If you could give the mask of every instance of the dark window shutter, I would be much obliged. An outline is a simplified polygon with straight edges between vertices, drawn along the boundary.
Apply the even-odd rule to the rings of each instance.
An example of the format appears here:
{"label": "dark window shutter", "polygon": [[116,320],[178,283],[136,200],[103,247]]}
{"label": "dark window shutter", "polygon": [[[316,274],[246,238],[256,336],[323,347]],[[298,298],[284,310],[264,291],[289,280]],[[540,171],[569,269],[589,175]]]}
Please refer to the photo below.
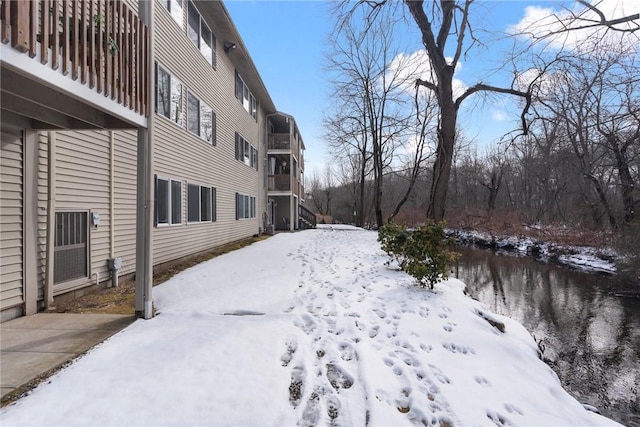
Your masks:
{"label": "dark window shutter", "polygon": [[158,175],[154,174],[154,226],[158,225],[158,182],[157,176]]}
{"label": "dark window shutter", "polygon": [[154,96],[154,103],[155,113],[159,112],[158,111],[158,64],[156,61],[154,64],[154,91],[155,89]]}
{"label": "dark window shutter", "polygon": [[211,128],[212,137],[211,135],[212,141],[212,145],[215,146],[216,146],[217,142],[217,138],[216,119],[216,113],[212,111],[211,117],[212,123],[212,130]]}
{"label": "dark window shutter", "polygon": [[241,89],[240,79],[237,70],[235,70],[235,97],[240,100],[242,100],[242,89],[238,90],[239,86]]}
{"label": "dark window shutter", "polygon": [[212,222],[218,221],[217,220],[217,200],[216,202],[217,196],[217,192],[215,187],[211,187],[211,201],[212,205],[211,210]]}
{"label": "dark window shutter", "polygon": [[235,156],[236,160],[239,160],[240,156],[239,141],[239,136],[237,132],[235,134]]}
{"label": "dark window shutter", "polygon": [[240,202],[240,194],[238,193],[236,193],[236,220],[239,220]]}

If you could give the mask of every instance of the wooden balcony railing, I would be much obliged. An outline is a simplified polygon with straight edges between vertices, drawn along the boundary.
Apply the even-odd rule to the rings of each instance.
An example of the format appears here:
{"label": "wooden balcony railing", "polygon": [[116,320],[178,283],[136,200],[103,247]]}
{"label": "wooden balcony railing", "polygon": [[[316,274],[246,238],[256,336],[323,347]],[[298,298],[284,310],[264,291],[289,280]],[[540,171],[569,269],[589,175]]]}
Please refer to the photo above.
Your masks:
{"label": "wooden balcony railing", "polygon": [[291,138],[289,133],[284,133],[280,134],[268,134],[268,149],[288,150],[291,149]]}
{"label": "wooden balcony railing", "polygon": [[288,175],[268,175],[268,191],[291,191],[291,176],[287,174]]}
{"label": "wooden balcony railing", "polygon": [[148,65],[149,51],[149,29],[121,0],[2,0],[0,7],[0,41],[25,54],[44,65],[49,64],[53,70],[61,69],[62,74],[89,86],[120,104],[146,117],[151,113],[148,103],[148,79],[153,75]]}

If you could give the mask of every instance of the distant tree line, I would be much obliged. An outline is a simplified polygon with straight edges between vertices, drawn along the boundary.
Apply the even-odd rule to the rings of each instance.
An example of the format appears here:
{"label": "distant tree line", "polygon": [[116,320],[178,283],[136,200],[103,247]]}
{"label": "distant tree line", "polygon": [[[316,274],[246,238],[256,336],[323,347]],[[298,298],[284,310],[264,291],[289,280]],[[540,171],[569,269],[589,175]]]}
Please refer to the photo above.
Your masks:
{"label": "distant tree line", "polygon": [[[474,49],[488,46],[477,38],[478,28],[472,29],[472,1],[440,1],[428,7],[424,2],[361,1],[340,3],[336,8],[337,24],[331,40],[332,51],[327,54],[336,103],[325,118],[326,139],[334,158],[330,167],[307,178],[307,207],[336,221],[378,227],[390,220],[415,224],[430,220],[450,219],[456,215],[483,215],[514,214],[524,222],[559,223],[590,228],[622,229],[639,222],[640,192],[640,61],[638,53],[638,17],[634,15],[609,20],[593,3],[579,2],[585,10],[549,24],[548,31],[526,38],[527,47],[514,49],[508,63],[513,81],[505,88],[484,83],[458,87],[453,76],[457,61]],[[470,141],[456,119],[464,100],[479,94],[510,96],[519,103],[520,128],[488,148]],[[423,44],[423,56],[403,54],[407,41],[400,29],[413,19]],[[593,28],[604,30],[569,46],[565,35]]]}

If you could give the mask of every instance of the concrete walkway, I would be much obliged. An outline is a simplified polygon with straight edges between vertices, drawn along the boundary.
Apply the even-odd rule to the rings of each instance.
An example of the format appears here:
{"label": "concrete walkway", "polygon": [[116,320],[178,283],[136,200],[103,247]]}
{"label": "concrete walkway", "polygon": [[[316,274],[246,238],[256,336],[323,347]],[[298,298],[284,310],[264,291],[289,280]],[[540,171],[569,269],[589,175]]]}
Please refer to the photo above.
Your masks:
{"label": "concrete walkway", "polygon": [[5,322],[0,324],[0,381],[2,397],[23,386],[42,375],[46,377],[48,373],[68,361],[80,355],[132,323],[135,319],[133,315],[91,314],[39,313],[32,316],[26,316]]}

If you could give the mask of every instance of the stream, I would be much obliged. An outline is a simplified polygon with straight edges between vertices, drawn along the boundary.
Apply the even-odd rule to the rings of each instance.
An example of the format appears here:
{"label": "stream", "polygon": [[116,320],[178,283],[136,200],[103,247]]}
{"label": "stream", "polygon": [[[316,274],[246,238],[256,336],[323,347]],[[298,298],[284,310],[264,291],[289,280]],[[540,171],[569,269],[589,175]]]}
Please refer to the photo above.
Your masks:
{"label": "stream", "polygon": [[617,284],[612,276],[577,271],[564,267],[538,261],[534,258],[469,247],[459,247],[455,249],[461,256],[451,274],[464,282],[472,296],[489,306],[494,312],[507,316],[522,323],[537,341],[542,340],[545,361],[554,369],[566,390],[580,402],[594,406],[605,416],[628,426],[640,427],[640,290]]}

